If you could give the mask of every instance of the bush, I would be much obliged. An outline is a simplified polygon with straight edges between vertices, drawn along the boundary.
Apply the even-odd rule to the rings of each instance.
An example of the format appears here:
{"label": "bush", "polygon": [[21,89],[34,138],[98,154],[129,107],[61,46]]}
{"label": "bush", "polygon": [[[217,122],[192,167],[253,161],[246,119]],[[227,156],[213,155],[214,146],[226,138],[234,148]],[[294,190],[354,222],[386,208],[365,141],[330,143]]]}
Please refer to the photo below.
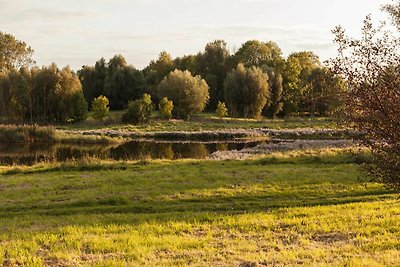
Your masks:
{"label": "bush", "polygon": [[260,116],[262,110],[266,104],[270,94],[267,75],[263,73],[261,69],[257,67],[246,68],[241,64],[239,64],[236,69],[229,73],[225,81],[224,86],[225,99],[229,110],[230,115],[237,117],[252,118],[256,118]]}
{"label": "bush", "polygon": [[201,76],[192,76],[189,71],[185,71],[175,70],[163,79],[158,88],[158,93],[160,98],[167,97],[174,102],[174,106],[173,113],[174,117],[188,119],[192,113],[203,111],[209,99],[209,88],[205,80],[202,79]]}
{"label": "bush", "polygon": [[107,115],[109,111],[109,101],[107,97],[101,95],[93,100],[91,108],[93,112],[93,118],[100,121],[104,119]]}
{"label": "bush", "polygon": [[221,118],[226,117],[228,114],[228,110],[225,104],[226,103],[220,102],[219,101],[217,107],[216,111],[216,115]]}
{"label": "bush", "polygon": [[172,117],[172,111],[174,107],[173,102],[173,101],[167,99],[169,98],[165,97],[161,99],[158,106],[159,108],[160,117],[164,119],[171,119]]}
{"label": "bush", "polygon": [[149,121],[153,110],[154,110],[154,106],[151,100],[151,96],[148,94],[144,94],[142,98],[134,101],[129,101],[127,111],[123,114],[122,121],[126,123],[140,123]]}

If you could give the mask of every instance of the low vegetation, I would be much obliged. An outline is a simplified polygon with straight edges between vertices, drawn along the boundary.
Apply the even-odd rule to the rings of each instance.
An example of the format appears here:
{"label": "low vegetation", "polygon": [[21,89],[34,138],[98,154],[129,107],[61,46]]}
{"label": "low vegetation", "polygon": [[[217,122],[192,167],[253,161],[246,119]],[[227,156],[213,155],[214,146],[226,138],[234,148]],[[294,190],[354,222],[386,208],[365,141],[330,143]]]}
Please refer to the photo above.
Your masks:
{"label": "low vegetation", "polygon": [[196,131],[209,130],[232,129],[244,129],[261,128],[284,129],[307,128],[319,129],[326,128],[342,128],[334,118],[321,117],[317,118],[301,117],[282,119],[251,119],[233,118],[229,117],[221,118],[212,113],[204,113],[193,115],[191,120],[180,120],[174,119],[170,120],[158,119],[158,114],[154,113],[150,121],[144,124],[121,124],[122,112],[110,112],[109,116],[101,123],[93,121],[83,124],[76,124],[60,125],[56,127],[57,129],[74,130],[108,129],[117,130],[126,130],[134,132],[177,131]]}
{"label": "low vegetation", "polygon": [[[348,37],[340,26],[335,31],[340,56],[324,66],[312,51],[294,52],[283,58],[281,48],[275,42],[247,41],[232,55],[223,39],[207,43],[203,52],[173,59],[165,50],[142,71],[128,64],[122,55],[116,55],[107,61],[103,57],[93,66],[84,66],[76,73],[67,67],[60,69],[55,64],[40,68],[32,66],[32,48],[10,35],[0,32],[0,123],[30,123],[30,125],[0,125],[0,141],[6,146],[22,142],[29,153],[32,143],[86,143],[119,142],[125,137],[150,137],[154,139],[203,140],[252,137],[257,138],[328,139],[359,138],[367,148],[356,151],[349,140],[334,140],[342,148],[313,150],[302,141],[279,153],[272,149],[250,154],[237,160],[228,157],[216,157],[212,160],[177,160],[103,161],[87,152],[81,160],[72,156],[65,162],[57,162],[57,151],[53,150],[48,157],[34,153],[32,166],[16,166],[19,162],[0,167],[0,266],[117,266],[146,265],[169,266],[398,266],[400,261],[400,202],[398,193],[400,168],[399,38],[381,28],[373,28],[372,18],[364,20],[363,38],[359,40]],[[383,7],[392,17],[395,26],[400,29],[400,1]],[[337,125],[332,115],[340,111],[347,128]],[[21,153],[14,146],[4,157]],[[193,148],[207,156],[204,144]],[[171,147],[165,146],[164,151],[174,158]],[[101,158],[110,158],[108,150],[103,149]],[[38,126],[33,123],[59,125],[57,130],[52,126]],[[93,103],[89,119],[87,103]],[[131,152],[121,148],[123,154],[141,154]],[[366,165],[374,177],[363,171]],[[154,112],[154,103],[158,103],[159,112]]]}
{"label": "low vegetation", "polygon": [[91,105],[92,117],[96,120],[101,121],[108,115],[109,109],[109,100],[104,96],[99,96],[93,100]]}
{"label": "low vegetation", "polygon": [[149,94],[144,94],[141,99],[138,99],[134,101],[129,102],[128,105],[127,109],[123,115],[122,116],[122,122],[127,123],[133,123],[135,124],[148,122],[149,121],[151,116],[154,109],[154,105]]}
{"label": "low vegetation", "polygon": [[47,126],[27,125],[0,125],[0,143],[22,143],[45,142],[54,142],[56,138],[56,132],[54,127]]}
{"label": "low vegetation", "polygon": [[165,119],[171,119],[172,117],[172,111],[174,107],[173,102],[173,101],[168,99],[167,97],[163,97],[160,101],[158,106],[160,118]]}
{"label": "low vegetation", "polygon": [[228,115],[228,110],[225,104],[226,103],[220,102],[218,102],[216,112],[217,117],[222,118],[227,117]]}
{"label": "low vegetation", "polygon": [[302,152],[284,156],[278,154],[256,160],[236,161],[142,161],[135,163],[110,163],[93,161],[85,163],[44,164],[32,167],[2,167],[0,203],[0,226],[3,230],[0,234],[0,262],[4,265],[72,265],[111,266],[147,264],[168,266],[185,265],[207,266],[214,265],[332,265],[395,266],[400,260],[399,228],[400,204],[395,193],[376,183],[367,183],[353,157],[337,149],[318,152]]}

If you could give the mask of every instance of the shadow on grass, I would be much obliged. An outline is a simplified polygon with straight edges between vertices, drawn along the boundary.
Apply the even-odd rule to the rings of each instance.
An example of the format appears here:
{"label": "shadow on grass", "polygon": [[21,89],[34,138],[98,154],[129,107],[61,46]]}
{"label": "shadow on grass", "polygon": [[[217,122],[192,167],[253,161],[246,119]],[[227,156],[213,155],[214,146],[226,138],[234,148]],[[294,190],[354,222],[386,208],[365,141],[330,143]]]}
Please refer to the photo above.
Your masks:
{"label": "shadow on grass", "polygon": [[[0,218],[4,218],[3,225],[9,220],[17,221],[22,218],[33,221],[46,219],[64,223],[58,217],[69,217],[69,224],[74,224],[73,217],[86,217],[78,223],[88,225],[108,223],[121,223],[120,215],[126,215],[131,218],[136,216],[136,221],[144,221],[138,218],[151,217],[161,221],[176,220],[188,220],[178,215],[169,217],[169,214],[191,214],[196,217],[211,214],[225,215],[274,211],[284,208],[324,206],[375,201],[392,198],[395,193],[380,186],[365,188],[356,179],[357,172],[351,167],[348,155],[343,157],[323,157],[317,159],[313,156],[306,158],[300,156],[288,159],[264,159],[252,161],[192,161],[155,163],[144,161],[133,164],[123,163],[115,163],[76,165],[64,165],[40,169],[29,169],[14,173],[21,174],[39,173],[38,177],[28,176],[34,182],[40,182],[43,178],[42,173],[49,172],[49,179],[58,184],[46,183],[40,185],[36,184],[37,188],[19,188],[11,183],[13,190],[22,196],[29,195],[32,201],[27,198],[20,202],[15,198],[0,204]],[[64,177],[64,173],[84,171],[88,172],[105,171],[97,173],[93,178],[85,180],[79,176],[75,181],[86,182],[85,187],[74,187],[74,183]],[[237,185],[251,186],[253,184],[260,184],[261,191],[244,192],[239,190],[229,191],[230,186]],[[122,170],[119,177],[104,177],[111,174],[107,170]],[[198,192],[205,189],[212,195],[191,195],[191,190]],[[134,199],[139,192],[138,186],[148,194],[143,198]],[[23,175],[13,176],[10,172],[5,177],[14,180],[25,179]],[[51,197],[44,202],[33,200],[41,198],[47,191]],[[84,195],[88,192],[97,192],[96,194]],[[109,187],[101,189],[105,182]],[[124,223],[136,224],[135,220]],[[346,165],[335,165],[344,161]],[[222,194],[218,193],[219,189],[225,190]],[[271,164],[269,169],[263,166]],[[72,190],[66,192],[65,188]]]}
{"label": "shadow on grass", "polygon": [[[222,215],[238,214],[271,211],[284,208],[326,206],[375,201],[386,199],[392,196],[394,192],[383,189],[377,189],[375,190],[362,192],[358,191],[345,192],[320,196],[310,194],[299,197],[290,196],[289,194],[238,194],[233,196],[215,197],[206,197],[185,199],[152,201],[141,201],[130,203],[127,199],[118,196],[97,201],[87,200],[82,200],[66,204],[65,203],[45,205],[0,207],[0,217],[11,219],[29,215],[48,216],[83,215],[98,215],[105,214],[109,215],[118,214],[151,215],[171,213],[216,213]],[[94,222],[89,220],[87,224],[102,223],[101,221]],[[179,217],[174,219],[179,221]]]}

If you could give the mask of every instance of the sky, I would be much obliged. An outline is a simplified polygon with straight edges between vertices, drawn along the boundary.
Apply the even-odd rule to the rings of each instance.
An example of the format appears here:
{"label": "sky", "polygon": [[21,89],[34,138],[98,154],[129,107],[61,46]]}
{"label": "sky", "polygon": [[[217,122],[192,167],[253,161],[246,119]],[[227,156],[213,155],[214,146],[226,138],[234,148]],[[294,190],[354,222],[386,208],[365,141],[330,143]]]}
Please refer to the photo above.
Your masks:
{"label": "sky", "polygon": [[55,63],[61,67],[69,64],[72,69],[78,70],[83,65],[94,65],[96,61],[102,57],[108,59],[117,54],[122,54],[129,63],[140,69],[144,68],[152,59],[156,59],[161,51],[167,51],[174,57],[197,53],[204,50],[206,43],[218,39],[224,39],[233,52],[248,40],[275,41],[281,47],[285,57],[292,52],[308,50],[313,51],[324,60],[335,56],[335,46],[332,41],[333,37],[331,31],[337,25],[342,25],[352,37],[359,35],[363,20],[367,14],[372,14],[376,22],[386,18],[380,11],[381,5],[391,0],[214,0],[210,1],[200,0],[36,0],[0,0],[0,31],[12,34],[18,39],[26,42],[35,50],[34,59],[39,66]]}

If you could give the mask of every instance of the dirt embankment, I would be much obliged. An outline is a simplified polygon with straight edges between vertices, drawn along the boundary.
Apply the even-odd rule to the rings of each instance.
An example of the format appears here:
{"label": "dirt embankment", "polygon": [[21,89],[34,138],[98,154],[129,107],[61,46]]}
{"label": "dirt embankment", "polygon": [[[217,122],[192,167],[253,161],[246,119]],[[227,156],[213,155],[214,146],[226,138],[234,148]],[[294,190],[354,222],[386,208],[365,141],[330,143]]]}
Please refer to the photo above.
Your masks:
{"label": "dirt embankment", "polygon": [[360,133],[353,130],[343,129],[313,129],[309,128],[295,129],[280,129],[258,128],[253,129],[228,129],[212,131],[196,131],[192,132],[182,131],[160,132],[133,132],[121,130],[109,130],[105,129],[97,130],[59,130],[64,133],[69,134],[75,134],[87,136],[102,136],[126,138],[132,139],[145,138],[160,140],[171,140],[194,141],[204,141],[227,140],[249,138],[255,138],[266,137],[284,139],[350,139],[360,134]]}

